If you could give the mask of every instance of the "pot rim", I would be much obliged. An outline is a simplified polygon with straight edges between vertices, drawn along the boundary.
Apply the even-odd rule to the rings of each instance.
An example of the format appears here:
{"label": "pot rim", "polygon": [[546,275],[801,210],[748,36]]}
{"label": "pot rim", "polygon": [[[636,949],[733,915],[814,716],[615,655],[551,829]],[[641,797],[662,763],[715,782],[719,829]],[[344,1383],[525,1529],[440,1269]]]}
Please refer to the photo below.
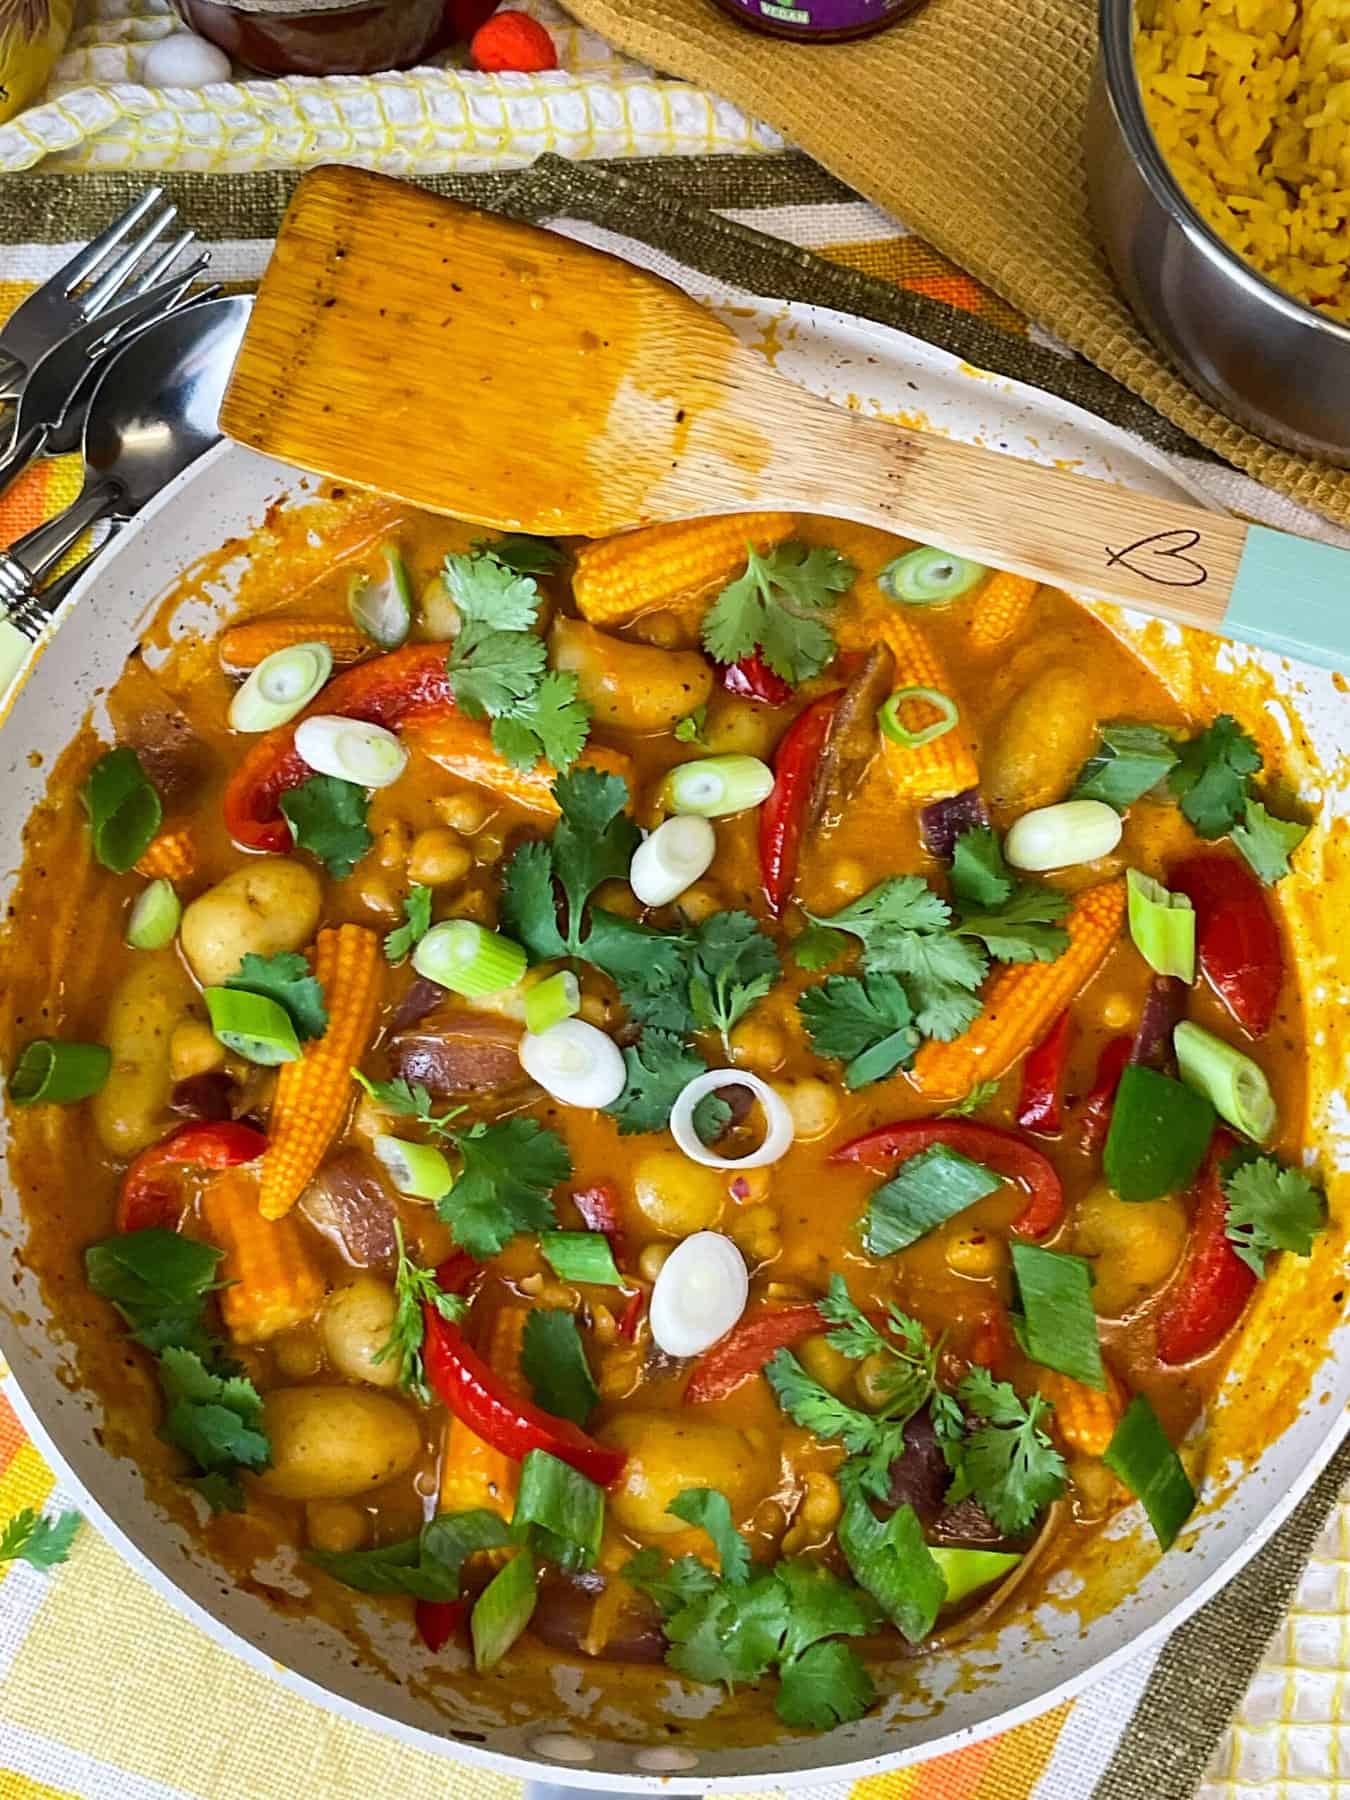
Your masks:
{"label": "pot rim", "polygon": [[1350,351],[1350,324],[1334,319],[1287,292],[1247,262],[1224,241],[1193,205],[1171,170],[1148,122],[1136,69],[1132,39],[1137,0],[1098,0],[1099,58],[1108,103],[1130,155],[1154,198],[1192,245],[1204,258],[1216,264],[1255,300],[1284,315],[1290,322],[1322,332]]}

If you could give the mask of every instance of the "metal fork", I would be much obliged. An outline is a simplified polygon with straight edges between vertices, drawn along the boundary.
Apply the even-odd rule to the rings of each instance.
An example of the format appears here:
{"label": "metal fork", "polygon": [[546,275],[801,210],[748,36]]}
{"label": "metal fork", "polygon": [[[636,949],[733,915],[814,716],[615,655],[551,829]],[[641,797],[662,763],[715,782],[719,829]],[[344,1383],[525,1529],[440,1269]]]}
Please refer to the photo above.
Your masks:
{"label": "metal fork", "polygon": [[158,210],[164,190],[153,186],[139,201],[75,255],[15,311],[0,330],[0,400],[16,398],[28,373],[64,336],[101,314],[118,296],[135,296],[158,283],[195,239],[191,231],[181,234],[137,273],[137,267],[177,218],[177,207],[170,204]]}

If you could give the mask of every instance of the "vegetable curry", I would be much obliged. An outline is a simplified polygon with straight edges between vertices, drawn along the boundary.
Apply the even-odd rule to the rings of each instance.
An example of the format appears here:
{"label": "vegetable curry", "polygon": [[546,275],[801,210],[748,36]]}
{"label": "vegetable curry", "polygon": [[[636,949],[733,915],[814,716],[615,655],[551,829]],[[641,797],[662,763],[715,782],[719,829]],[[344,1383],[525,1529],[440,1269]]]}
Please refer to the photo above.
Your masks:
{"label": "vegetable curry", "polygon": [[1104,624],[1059,592],[839,522],[766,514],[663,527],[598,545],[475,539],[466,526],[338,497],[322,552],[280,593],[254,568],[247,611],[210,640],[158,632],[108,697],[108,728],[69,749],[27,834],[5,1034],[15,1169],[31,1219],[30,1255],[108,1408],[108,1440],[188,1491],[199,1528],[245,1572],[289,1545],[321,1611],[343,1618],[341,1595],[381,1596],[431,1660],[482,1673],[567,1654],[594,1667],[662,1663],[693,1684],[766,1683],[786,1724],[823,1730],[874,1705],[878,1665],[984,1629],[1136,1496],[1165,1547],[1192,1511],[1206,1403],[1271,1259],[1313,1253],[1325,1205],[1302,1165],[1301,1012],[1281,929],[1279,884],[1305,828],[1270,809],[1259,750],[1231,718],[1190,718]]}

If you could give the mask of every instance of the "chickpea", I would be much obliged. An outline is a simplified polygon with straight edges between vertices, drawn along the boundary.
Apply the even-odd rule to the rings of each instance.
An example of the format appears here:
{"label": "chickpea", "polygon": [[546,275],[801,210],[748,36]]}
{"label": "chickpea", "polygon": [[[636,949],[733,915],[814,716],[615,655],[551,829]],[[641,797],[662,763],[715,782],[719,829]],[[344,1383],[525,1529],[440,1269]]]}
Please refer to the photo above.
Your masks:
{"label": "chickpea", "polygon": [[853,858],[837,858],[828,870],[827,887],[831,895],[843,904],[859,897],[871,884],[871,878],[861,862]]}
{"label": "chickpea", "polygon": [[738,1203],[745,1204],[759,1203],[767,1199],[773,1186],[773,1172],[771,1167],[761,1166],[750,1169],[740,1170],[734,1174],[733,1194]]}
{"label": "chickpea", "polygon": [[1073,1250],[1089,1260],[1095,1277],[1091,1298],[1099,1315],[1118,1317],[1158,1288],[1174,1268],[1182,1253],[1187,1229],[1186,1211],[1177,1200],[1165,1199],[1147,1202],[1123,1202],[1102,1184],[1089,1191],[1077,1208]]}
{"label": "chickpea", "polygon": [[636,918],[642,909],[641,904],[626,881],[616,879],[602,883],[594,895],[595,902],[607,911],[622,917]]}
{"label": "chickpea", "polygon": [[278,1370],[287,1380],[307,1380],[318,1374],[321,1364],[319,1340],[310,1328],[300,1328],[286,1333],[275,1340],[272,1347]]}
{"label": "chickpea", "polygon": [[439,796],[432,801],[433,809],[446,825],[464,835],[472,835],[480,830],[493,815],[495,809],[490,801],[480,793],[466,789],[449,795]]}
{"label": "chickpea", "polygon": [[948,1266],[953,1272],[971,1279],[990,1279],[1002,1268],[1005,1258],[1005,1250],[1001,1241],[981,1231],[975,1230],[957,1235],[948,1242],[945,1253]]}
{"label": "chickpea", "polygon": [[663,649],[677,649],[685,646],[688,641],[688,632],[678,615],[668,610],[662,610],[645,615],[640,622],[640,630],[637,634],[647,643]]}
{"label": "chickpea", "polygon": [[797,1355],[809,1375],[836,1396],[842,1397],[852,1388],[854,1373],[854,1362],[830,1344],[825,1333],[817,1333],[807,1338],[798,1348]]}
{"label": "chickpea", "polygon": [[792,1114],[797,1136],[806,1140],[821,1137],[831,1130],[837,1121],[840,1103],[835,1090],[823,1080],[806,1078],[795,1082],[779,1084],[778,1089]]}
{"label": "chickpea", "polygon": [[376,1360],[391,1336],[396,1310],[395,1294],[391,1285],[370,1275],[364,1275],[330,1293],[324,1305],[319,1326],[330,1367],[349,1380],[365,1382],[377,1387],[396,1387],[401,1373],[401,1358],[395,1354]]}
{"label": "chickpea", "polygon": [[374,847],[374,858],[380,868],[394,872],[401,872],[407,862],[412,835],[409,827],[403,820],[394,820],[384,826],[377,836]]}
{"label": "chickpea", "polygon": [[402,911],[402,898],[390,873],[377,869],[362,872],[356,883],[356,895],[361,905],[367,910],[385,919],[395,919]]}
{"label": "chickpea", "polygon": [[673,1148],[648,1152],[637,1165],[634,1177],[634,1197],[641,1212],[656,1229],[672,1237],[684,1237],[710,1226],[718,1216],[725,1198],[725,1184],[719,1172],[692,1162],[679,1151]]}
{"label": "chickpea", "polygon": [[208,1024],[195,1018],[186,1018],[173,1028],[169,1043],[169,1058],[170,1074],[175,1082],[224,1067],[228,1057],[226,1049],[215,1037]]}
{"label": "chickpea", "polygon": [[831,1476],[821,1471],[811,1470],[804,1475],[805,1492],[792,1527],[783,1540],[783,1554],[790,1556],[812,1548],[819,1548],[837,1524],[842,1512],[842,1498],[837,1484]]}
{"label": "chickpea", "polygon": [[437,575],[429,580],[421,591],[418,602],[420,635],[424,634],[429,641],[436,642],[452,639],[457,636],[460,628],[460,614],[441,576]]}
{"label": "chickpea", "polygon": [[730,1041],[735,1060],[738,1065],[746,1066],[758,1072],[771,1072],[781,1067],[786,1059],[788,1047],[784,1034],[764,1013],[764,1009],[757,1008],[738,1024],[731,1034]]}
{"label": "chickpea", "polygon": [[457,833],[448,826],[423,828],[413,841],[407,867],[408,876],[413,882],[431,887],[442,886],[462,879],[473,866],[473,856]]}
{"label": "chickpea", "polygon": [[673,1246],[663,1242],[655,1242],[645,1245],[639,1256],[639,1272],[645,1280],[654,1283],[672,1251]]}
{"label": "chickpea", "polygon": [[344,1553],[361,1548],[367,1540],[369,1525],[368,1515],[355,1505],[340,1501],[314,1501],[307,1504],[305,1510],[306,1530],[309,1543],[314,1549],[329,1553]]}
{"label": "chickpea", "polygon": [[613,1401],[629,1398],[641,1384],[647,1347],[641,1343],[624,1343],[612,1347],[603,1358],[597,1376],[597,1385],[602,1399]]}
{"label": "chickpea", "polygon": [[495,921],[496,907],[493,897],[483,888],[471,887],[463,890],[456,896],[450,908],[449,917],[470,919],[483,924],[491,924]]}
{"label": "chickpea", "polygon": [[765,1458],[757,1458],[744,1434],[731,1426],[688,1420],[679,1414],[631,1411],[616,1416],[600,1429],[602,1438],[627,1452],[625,1469],[609,1500],[610,1516],[619,1529],[640,1537],[667,1538],[688,1528],[667,1509],[687,1487],[712,1487],[726,1494],[734,1517],[743,1519],[764,1495],[772,1469]]}
{"label": "chickpea", "polygon": [[697,881],[685,890],[676,903],[679,911],[688,922],[698,924],[715,913],[726,910],[724,897],[715,885],[706,881]]}
{"label": "chickpea", "polygon": [[772,1261],[780,1252],[782,1247],[777,1209],[769,1205],[755,1205],[739,1209],[731,1220],[728,1228],[729,1234],[748,1261],[758,1263]]}
{"label": "chickpea", "polygon": [[1111,1471],[1100,1460],[1090,1457],[1078,1457],[1071,1462],[1069,1472],[1074,1491],[1075,1509],[1088,1519],[1100,1519],[1124,1498],[1123,1489]]}
{"label": "chickpea", "polygon": [[535,1273],[521,1279],[519,1285],[521,1292],[538,1301],[545,1307],[574,1311],[580,1306],[580,1297],[575,1289],[540,1273]]}
{"label": "chickpea", "polygon": [[475,859],[480,866],[493,866],[502,859],[505,847],[505,836],[499,832],[489,832],[485,830],[476,835],[473,846],[473,852]]}
{"label": "chickpea", "polygon": [[616,1342],[618,1329],[615,1317],[609,1307],[601,1303],[596,1303],[590,1310],[590,1327],[596,1342],[604,1348]]}
{"label": "chickpea", "polygon": [[1100,1008],[1100,1016],[1103,1024],[1112,1032],[1121,1032],[1134,1024],[1136,1015],[1136,1008],[1128,995],[1120,992],[1111,992],[1103,997]]}

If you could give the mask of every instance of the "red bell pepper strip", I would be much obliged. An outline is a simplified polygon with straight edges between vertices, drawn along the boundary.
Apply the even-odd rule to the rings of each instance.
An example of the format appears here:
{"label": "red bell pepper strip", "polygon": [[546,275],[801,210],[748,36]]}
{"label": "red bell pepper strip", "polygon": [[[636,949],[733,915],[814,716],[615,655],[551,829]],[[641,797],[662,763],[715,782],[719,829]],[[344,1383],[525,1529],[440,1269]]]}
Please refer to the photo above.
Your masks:
{"label": "red bell pepper strip", "polygon": [[609,1242],[617,1267],[623,1269],[626,1246],[618,1215],[618,1197],[614,1188],[602,1182],[590,1188],[574,1191],[571,1198],[587,1229],[604,1234]]}
{"label": "red bell pepper strip", "polygon": [[1196,914],[1197,955],[1200,969],[1239,1024],[1253,1036],[1262,1036],[1272,1022],[1284,976],[1284,957],[1277,923],[1260,881],[1239,859],[1220,853],[1204,853],[1185,860],[1168,871],[1168,886],[1190,898]]}
{"label": "red bell pepper strip", "polygon": [[791,699],[793,691],[792,685],[775,673],[766,663],[760,650],[755,651],[733,663],[724,666],[722,672],[722,686],[729,693],[770,706],[783,706]]}
{"label": "red bell pepper strip", "polygon": [[1157,1329],[1157,1349],[1160,1360],[1169,1366],[1196,1360],[1216,1347],[1240,1318],[1260,1278],[1237,1253],[1227,1234],[1228,1202],[1222,1186],[1222,1165],[1235,1146],[1235,1139],[1224,1131],[1215,1132],[1205,1164],[1192,1191],[1195,1203],[1186,1258],[1160,1313]]}
{"label": "red bell pepper strip", "polygon": [[641,1289],[637,1289],[631,1294],[617,1323],[617,1331],[620,1338],[630,1342],[634,1340],[646,1301],[646,1293]]}
{"label": "red bell pepper strip", "polygon": [[115,1222],[118,1233],[153,1228],[176,1230],[182,1210],[177,1183],[167,1171],[185,1168],[219,1170],[251,1162],[261,1156],[267,1145],[266,1135],[252,1126],[230,1121],[184,1123],[160,1142],[141,1151],[126,1170],[119,1195]]}
{"label": "red bell pepper strip", "polygon": [[780,741],[774,759],[775,785],[760,809],[759,844],[762,884],[771,912],[778,917],[790,895],[796,874],[810,793],[842,690],[822,697],[799,714]]}
{"label": "red bell pepper strip", "polygon": [[1004,1129],[967,1120],[929,1118],[902,1121],[879,1128],[836,1149],[829,1160],[857,1162],[882,1170],[896,1162],[903,1161],[938,1143],[985,1165],[1004,1178],[1022,1183],[1029,1190],[1029,1202],[1010,1227],[1019,1236],[1041,1238],[1050,1234],[1063,1219],[1065,1205],[1062,1184],[1051,1162],[1038,1150]]}
{"label": "red bell pepper strip", "polygon": [[[393,729],[413,719],[441,716],[455,709],[447,666],[448,644],[413,644],[345,670],[328,683],[308,711],[343,716]],[[294,745],[296,720],[264,734],[249,749],[231,775],[223,797],[226,829],[241,848],[282,853],[291,847],[291,829],[278,810],[281,797],[315,773],[297,754]]]}
{"label": "red bell pepper strip", "polygon": [[1133,1039],[1126,1035],[1113,1038],[1105,1044],[1099,1056],[1094,1083],[1083,1104],[1081,1119],[1081,1146],[1087,1152],[1100,1151],[1106,1139],[1115,1096],[1123,1071],[1131,1059]]}
{"label": "red bell pepper strip", "polygon": [[701,1404],[724,1399],[761,1371],[768,1360],[778,1351],[826,1329],[826,1322],[814,1303],[768,1309],[742,1321],[706,1353],[696,1367],[684,1393],[684,1404]]}
{"label": "red bell pepper strip", "polygon": [[418,1633],[425,1647],[433,1654],[438,1653],[458,1630],[469,1609],[467,1599],[458,1599],[450,1601],[438,1601],[418,1600],[415,1607],[415,1622]]}
{"label": "red bell pepper strip", "polygon": [[1071,1012],[1067,1007],[1058,1017],[1044,1038],[1034,1047],[1025,1060],[1017,1119],[1020,1128],[1048,1135],[1058,1134],[1062,1130],[1064,1078],[1072,1036]]}
{"label": "red bell pepper strip", "polygon": [[549,1414],[509,1389],[469,1344],[459,1329],[428,1304],[423,1307],[424,1331],[423,1352],[428,1381],[442,1403],[484,1441],[505,1455],[520,1460],[532,1450],[545,1450],[604,1488],[609,1486],[621,1475],[626,1459],[624,1453],[599,1443],[567,1420]]}
{"label": "red bell pepper strip", "polygon": [[983,1314],[976,1322],[967,1354],[968,1361],[973,1365],[979,1365],[997,1374],[1013,1348],[1013,1338],[1006,1313],[1000,1309]]}

